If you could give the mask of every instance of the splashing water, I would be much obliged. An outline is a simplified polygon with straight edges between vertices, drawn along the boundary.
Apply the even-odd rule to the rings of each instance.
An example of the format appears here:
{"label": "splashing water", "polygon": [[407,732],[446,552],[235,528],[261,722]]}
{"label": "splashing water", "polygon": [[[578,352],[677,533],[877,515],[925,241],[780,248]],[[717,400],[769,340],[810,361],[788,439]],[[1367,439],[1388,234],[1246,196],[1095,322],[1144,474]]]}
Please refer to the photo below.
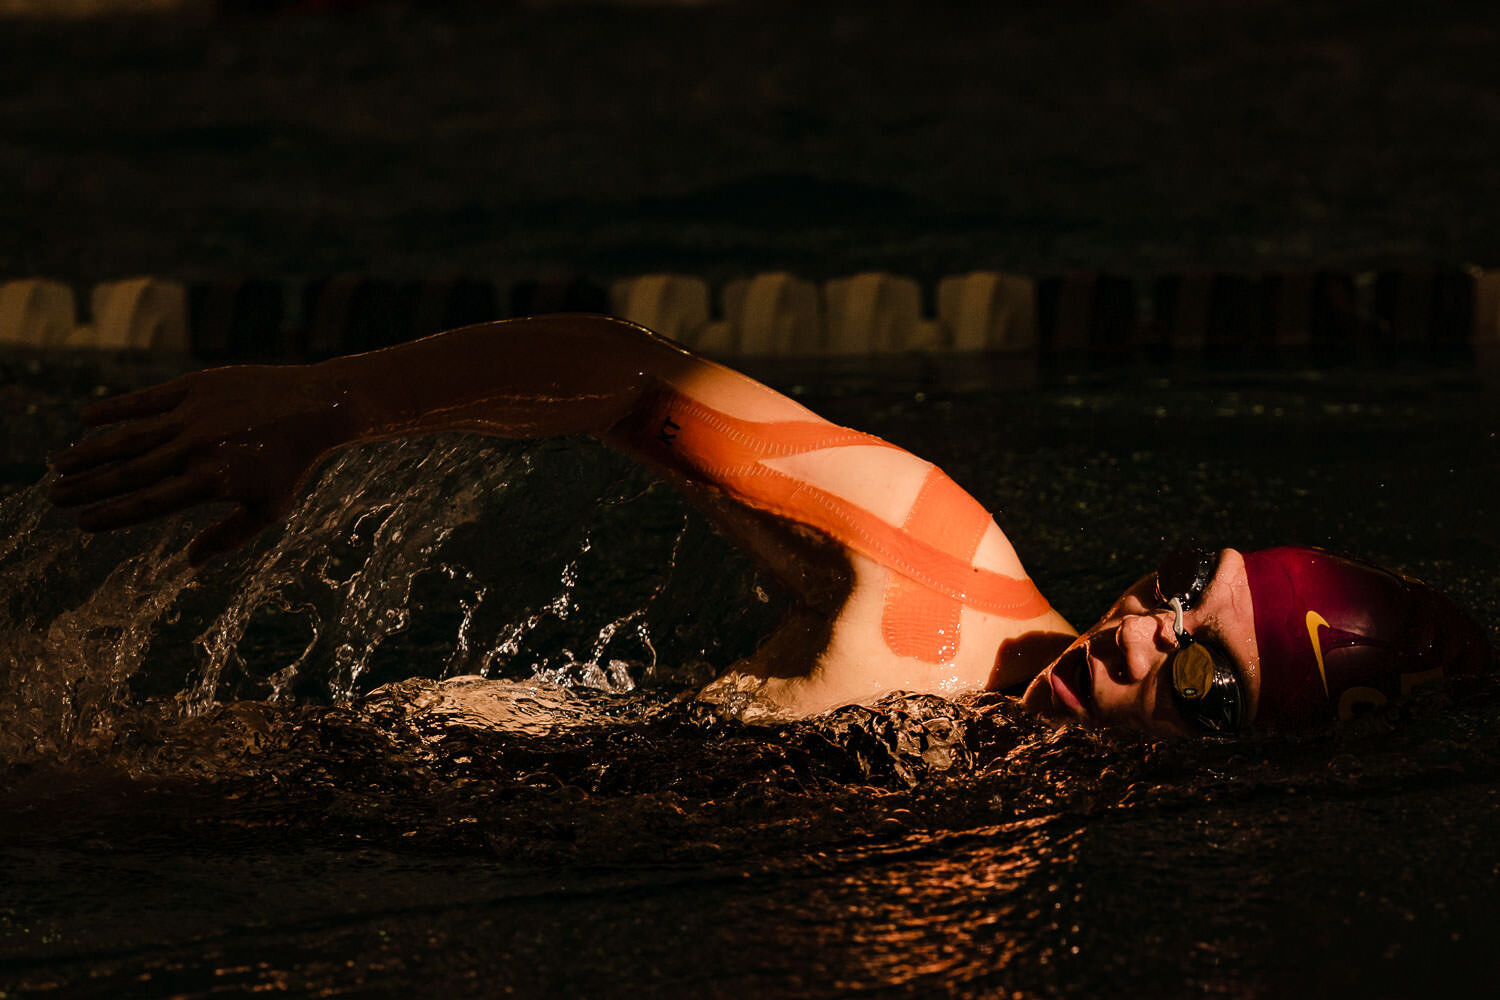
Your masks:
{"label": "splashing water", "polygon": [[[45,499],[45,481],[0,503],[0,590],[6,602],[0,645],[0,761],[65,754],[71,746],[109,739],[118,713],[130,706],[132,688],[147,688],[163,712],[199,714],[223,698],[346,700],[374,686],[370,666],[417,619],[427,633],[416,647],[424,660],[391,668],[446,676],[483,675],[519,668],[540,682],[622,693],[635,688],[632,660],[607,656],[625,635],[633,638],[645,670],[657,663],[647,612],[671,576],[659,577],[622,612],[608,610],[592,641],[537,653],[557,636],[544,634],[576,612],[582,564],[593,552],[589,523],[599,511],[630,504],[608,471],[595,474],[590,502],[568,508],[519,488],[532,476],[536,449],[441,437],[389,442],[345,451],[326,464],[283,526],[220,566],[196,574],[183,554],[202,518],[180,518],[98,537],[81,536]],[[674,566],[685,529],[679,523],[666,564]],[[508,548],[499,580],[490,554]],[[155,640],[164,647],[143,672]],[[510,529],[527,537],[497,542]],[[518,587],[536,598],[517,603]]]}
{"label": "splashing water", "polygon": [[221,677],[229,664],[245,670],[240,644],[256,610],[266,606],[301,612],[312,637],[292,662],[269,676],[267,697],[281,699],[311,659],[329,663],[327,685],[336,699],[352,696],[373,652],[390,636],[409,626],[412,586],[418,574],[433,569],[474,587],[463,603],[464,617],[454,658],[460,661],[467,652],[472,615],[487,593],[467,569],[437,559],[437,553],[458,526],[478,519],[485,494],[502,489],[527,460],[515,454],[477,470],[472,448],[454,443],[437,446],[429,439],[417,439],[378,449],[361,449],[338,456],[289,518],[286,528],[264,552],[258,553],[231,601],[197,641],[204,655],[198,678],[183,698],[190,709],[201,709],[214,701]]}
{"label": "splashing water", "polygon": [[[1496,696],[1457,705],[1440,689],[1318,735],[1156,743],[1123,734],[1045,727],[1004,696],[896,696],[792,723],[757,725],[686,696],[780,617],[724,542],[598,449],[434,438],[349,451],[322,469],[285,527],[195,575],[180,554],[203,521],[187,518],[86,539],[32,487],[0,503],[0,844],[6,865],[0,964],[26,987],[111,994],[271,989],[468,992],[475,983],[548,995],[677,982],[686,990],[808,995],[1156,995],[1169,983],[1195,994],[1421,993],[1483,976],[1500,826]],[[1151,398],[1089,390],[1010,404],[989,394],[920,410],[851,397],[843,416],[958,469],[1019,528],[1065,614],[1095,610],[1160,550],[1162,524],[1207,537],[1265,542],[1333,537],[1439,576],[1488,621],[1497,621],[1491,474],[1492,443],[1471,428],[1495,426],[1492,402],[1444,394],[1389,424],[1282,425],[1251,413],[1218,428],[1220,393]],[[1068,443],[1016,444],[1034,406]],[[1412,470],[1408,501],[1370,484],[1385,466]],[[1478,525],[1446,551],[1412,524]],[[1185,453],[1135,450],[1138,438],[1193,438]],[[1358,461],[1353,434],[1367,434],[1381,462]],[[1076,443],[1118,427],[1122,446]],[[989,457],[965,471],[960,451]],[[1310,495],[1288,507],[1289,483]],[[1262,446],[1275,431],[1287,454]]]}
{"label": "splashing water", "polygon": [[177,531],[161,533],[141,552],[108,568],[101,580],[83,583],[81,600],[70,606],[59,595],[67,583],[88,577],[83,548],[51,517],[42,486],[10,496],[0,507],[0,528],[8,537],[0,561],[0,590],[8,604],[0,630],[0,743],[0,759],[15,760],[34,753],[55,754],[75,742],[109,736],[110,710],[122,700],[125,684],[144,662],[156,624],[192,578]]}

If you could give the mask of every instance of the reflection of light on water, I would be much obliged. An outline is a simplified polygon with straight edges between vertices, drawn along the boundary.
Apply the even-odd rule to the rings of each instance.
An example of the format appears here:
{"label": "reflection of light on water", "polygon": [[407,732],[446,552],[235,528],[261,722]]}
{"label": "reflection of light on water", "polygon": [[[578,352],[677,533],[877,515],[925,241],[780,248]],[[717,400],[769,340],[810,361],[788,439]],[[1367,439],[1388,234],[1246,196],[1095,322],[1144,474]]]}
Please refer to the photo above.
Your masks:
{"label": "reflection of light on water", "polygon": [[[54,511],[44,497],[45,484],[18,492],[0,503],[0,644],[0,761],[61,751],[83,739],[109,734],[111,715],[131,702],[129,692],[157,638],[170,668],[151,667],[153,689],[174,691],[169,707],[195,715],[225,697],[285,700],[303,691],[342,701],[371,686],[363,682],[377,653],[395,636],[419,625],[441,633],[423,639],[441,660],[413,665],[410,673],[471,675],[521,667],[539,682],[616,692],[630,692],[637,681],[616,648],[628,634],[632,651],[643,648],[648,671],[657,660],[645,617],[666,581],[607,619],[577,655],[568,647],[526,663],[534,631],[567,619],[579,606],[580,561],[590,555],[589,504],[552,515],[549,504],[512,496],[514,484],[532,474],[533,454],[522,448],[478,444],[472,439],[421,438],[343,451],[324,467],[286,521],[249,549],[195,575],[182,553],[204,518],[181,517],[99,537],[79,535],[69,513]],[[519,504],[527,518],[544,520],[547,539],[504,537],[525,531],[504,522],[494,526],[504,548],[498,568],[453,539],[453,533],[506,503]],[[532,606],[514,606],[516,587],[550,594]],[[632,499],[606,496],[589,503],[620,506]],[[558,545],[573,551],[559,571]]]}
{"label": "reflection of light on water", "polygon": [[200,708],[213,702],[226,667],[246,668],[239,650],[255,610],[269,605],[300,612],[312,635],[298,657],[270,677],[267,698],[282,698],[309,661],[328,662],[328,687],[335,698],[352,695],[373,654],[385,640],[410,624],[412,587],[419,573],[433,569],[472,587],[464,601],[454,660],[471,655],[468,639],[474,613],[487,592],[467,568],[436,561],[436,553],[457,526],[477,520],[485,493],[503,488],[524,457],[513,455],[477,470],[472,448],[431,439],[413,439],[386,446],[348,451],[334,459],[290,516],[285,528],[249,568],[227,606],[197,641],[204,655],[197,681],[184,695],[189,708]]}
{"label": "reflection of light on water", "polygon": [[435,737],[454,727],[539,736],[552,735],[562,731],[600,725],[605,719],[598,710],[562,685],[539,681],[521,682],[498,680],[469,675],[435,681],[418,677],[381,687],[361,701],[360,710],[377,716],[398,714],[406,725]]}
{"label": "reflection of light on water", "polygon": [[0,633],[0,761],[54,752],[78,740],[109,735],[109,709],[123,698],[126,683],[144,661],[154,629],[192,579],[178,539],[162,534],[138,556],[119,562],[73,606],[55,607],[59,583],[79,574],[80,555],[75,532],[59,523],[44,495],[44,485],[17,493],[0,504],[0,531],[6,539],[0,551],[0,594],[7,603]]}
{"label": "reflection of light on water", "polygon": [[863,844],[821,856],[814,862],[821,877],[809,883],[797,907],[806,914],[839,915],[840,920],[797,921],[783,933],[812,936],[817,950],[842,975],[835,990],[859,993],[942,985],[945,993],[964,983],[1003,983],[1012,964],[1035,961],[1039,949],[1061,937],[1077,898],[1070,877],[1080,835],[1075,826],[1054,816],[949,832],[915,829],[896,839]]}
{"label": "reflection of light on water", "polygon": [[[648,614],[682,512],[645,503],[610,513],[614,489],[553,452],[436,440],[413,448],[376,447],[339,459],[318,476],[295,527],[194,578],[179,558],[194,526],[184,521],[86,539],[30,489],[0,503],[0,839],[7,853],[0,927],[24,928],[5,969],[45,989],[115,995],[161,990],[318,988],[420,992],[458,956],[475,956],[481,982],[570,994],[649,982],[751,995],[1148,996],[1170,984],[1203,995],[1411,994],[1489,969],[1483,929],[1492,925],[1500,737],[1495,698],[1457,709],[1436,693],[1316,736],[1157,744],[1080,729],[1046,730],[1002,696],[893,698],[794,723],[755,726],[683,697],[685,660],[732,662],[710,642],[755,595],[714,589],[725,552],[680,539],[686,563]],[[1304,482],[1266,459],[1254,425],[1219,458],[1122,444],[1121,473],[1098,448],[1018,450],[990,398],[956,408],[992,461],[991,496],[1012,481],[1032,545],[1051,556],[1064,601],[1096,607],[1093,571],[1157,553],[1154,523],[1218,535],[1240,519],[1279,524],[1291,486],[1307,486],[1333,510],[1359,468]],[[1446,417],[1437,434],[1381,436],[1392,464],[1445,482],[1465,432]],[[1483,537],[1452,554],[1444,574],[1493,622],[1497,605]],[[206,711],[175,718],[175,692],[200,689],[211,659],[194,641],[220,621],[238,628]],[[1488,514],[1485,490],[1423,492],[1420,523]],[[4,767],[37,738],[54,747],[85,736],[79,766]],[[362,699],[323,705],[339,646]],[[1071,503],[1083,501],[1108,531],[1081,537]],[[1393,515],[1370,538],[1408,538],[1415,516]],[[227,608],[257,585],[264,595],[238,624]],[[1415,563],[1437,566],[1444,553],[1393,546]],[[327,973],[329,953],[349,957],[347,979]],[[168,710],[108,711],[153,696]],[[451,489],[420,490],[425,475],[450,476]],[[482,497],[463,498],[464,478],[486,482]],[[422,572],[419,540],[441,538]],[[691,604],[708,624],[666,611]]]}
{"label": "reflection of light on water", "polygon": [[[503,629],[499,640],[479,658],[479,671],[486,674],[496,659],[507,660],[519,654],[523,648],[524,641],[547,617],[561,621],[567,619],[573,607],[573,593],[578,577],[578,558],[575,557],[564,566],[560,574],[561,590],[549,601],[536,610],[527,613],[525,617]],[[585,531],[579,551],[579,557],[590,550],[591,543]]]}

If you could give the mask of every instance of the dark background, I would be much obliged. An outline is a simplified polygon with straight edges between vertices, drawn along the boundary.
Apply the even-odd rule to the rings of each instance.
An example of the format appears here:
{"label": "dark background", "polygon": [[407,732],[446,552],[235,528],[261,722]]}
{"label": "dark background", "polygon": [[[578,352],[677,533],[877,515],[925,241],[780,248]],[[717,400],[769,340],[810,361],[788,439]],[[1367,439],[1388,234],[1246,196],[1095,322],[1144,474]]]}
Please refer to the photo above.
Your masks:
{"label": "dark background", "polygon": [[[141,671],[120,652],[158,620],[161,581],[114,576],[122,552],[173,552],[192,526],[180,519],[80,544],[68,515],[47,512],[36,490],[46,455],[75,436],[82,401],[160,376],[83,353],[0,359],[0,480],[19,486],[2,505],[14,673],[0,675],[0,735],[102,732],[70,762],[11,765],[0,774],[0,994],[116,997],[260,990],[407,995],[919,996],[1405,996],[1458,994],[1492,970],[1500,790],[1496,699],[1424,701],[1315,736],[1156,744],[1073,729],[1049,736],[1009,711],[919,698],[766,730],[719,721],[671,698],[762,633],[748,569],[660,491],[643,490],[585,449],[514,453],[461,442],[355,452],[320,500],[358,524],[372,510],[398,511],[402,533],[298,523],[286,582],[251,549],[172,607]],[[801,5],[745,2],[697,5],[407,4],[315,12],[256,2],[134,19],[0,20],[0,278],[38,273],[81,284],[130,274],[307,281],[345,269],[398,279],[464,274],[501,281],[580,271],[598,278],[669,268],[720,279],[776,266],[818,279],[878,267],[926,278],[986,266],[1027,273],[1500,267],[1500,28],[1491,5],[1297,2],[1007,3],[965,13],[900,4]],[[1427,578],[1493,626],[1500,618],[1496,395],[1471,381],[1359,371],[1259,384],[1209,371],[1180,385],[1156,371],[1027,392],[831,394],[808,403],[933,458],[999,514],[1059,607],[1082,622],[1182,537],[1253,546],[1291,541],[1347,547]],[[399,704],[234,701],[179,721],[170,694],[198,682],[191,635],[233,606],[256,621],[235,650],[245,696],[303,649],[320,599],[327,645],[425,601],[411,629],[382,647],[369,680],[444,672],[464,587],[493,587],[474,634],[481,650],[551,596],[582,538],[591,540],[572,617],[546,621],[510,669],[520,679],[557,646],[587,654],[602,623],[624,623],[660,579],[661,670],[639,696],[591,700],[590,726],[545,735],[405,722]],[[304,552],[354,547],[371,545],[363,587],[336,605]],[[931,713],[966,726],[948,771],[927,771]],[[451,524],[466,488],[494,505],[436,554],[422,532]],[[302,677],[336,679],[331,655],[319,655]]]}
{"label": "dark background", "polygon": [[882,268],[928,278],[984,266],[1035,274],[1093,268],[1139,275],[1182,270],[1500,266],[1500,25],[1494,5],[1306,0],[1012,3],[936,8],[914,2],[288,4],[227,0],[157,17],[0,20],[0,278],[36,274],[84,282],[144,272],[179,278],[310,277],[351,269],[398,279],[459,274],[506,280],[582,271],[601,279],[668,268],[720,279],[774,267],[816,278]]}

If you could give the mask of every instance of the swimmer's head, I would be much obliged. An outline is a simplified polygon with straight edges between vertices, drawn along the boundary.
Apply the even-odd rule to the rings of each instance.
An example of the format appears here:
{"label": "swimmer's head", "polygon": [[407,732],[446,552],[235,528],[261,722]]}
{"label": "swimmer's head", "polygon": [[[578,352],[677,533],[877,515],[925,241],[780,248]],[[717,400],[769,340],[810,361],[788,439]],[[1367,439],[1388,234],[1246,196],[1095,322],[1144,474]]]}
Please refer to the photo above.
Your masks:
{"label": "swimmer's head", "polygon": [[1243,554],[1228,548],[1217,553],[1177,554],[1125,592],[1100,622],[1085,632],[1028,687],[1024,704],[1049,717],[1165,734],[1230,733],[1250,728],[1301,728],[1348,717],[1448,675],[1482,673],[1490,667],[1491,654],[1484,631],[1447,598],[1419,582],[1368,563],[1306,548],[1278,548]]}
{"label": "swimmer's head", "polygon": [[1301,728],[1334,719],[1347,719],[1448,676],[1478,674],[1488,670],[1492,653],[1483,630],[1446,597],[1419,581],[1369,563],[1310,548],[1284,547],[1250,553],[1243,557],[1252,600],[1260,665],[1258,723],[1279,728]]}

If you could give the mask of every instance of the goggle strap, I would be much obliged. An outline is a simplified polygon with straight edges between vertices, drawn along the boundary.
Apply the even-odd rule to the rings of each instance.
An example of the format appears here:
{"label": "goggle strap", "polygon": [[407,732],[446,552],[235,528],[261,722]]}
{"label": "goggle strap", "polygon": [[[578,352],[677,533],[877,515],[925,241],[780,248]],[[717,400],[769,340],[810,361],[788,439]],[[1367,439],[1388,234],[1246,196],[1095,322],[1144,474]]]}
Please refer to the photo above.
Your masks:
{"label": "goggle strap", "polygon": [[1174,596],[1168,603],[1174,614],[1174,620],[1173,629],[1180,642],[1186,635],[1184,627],[1184,605],[1181,597]]}

